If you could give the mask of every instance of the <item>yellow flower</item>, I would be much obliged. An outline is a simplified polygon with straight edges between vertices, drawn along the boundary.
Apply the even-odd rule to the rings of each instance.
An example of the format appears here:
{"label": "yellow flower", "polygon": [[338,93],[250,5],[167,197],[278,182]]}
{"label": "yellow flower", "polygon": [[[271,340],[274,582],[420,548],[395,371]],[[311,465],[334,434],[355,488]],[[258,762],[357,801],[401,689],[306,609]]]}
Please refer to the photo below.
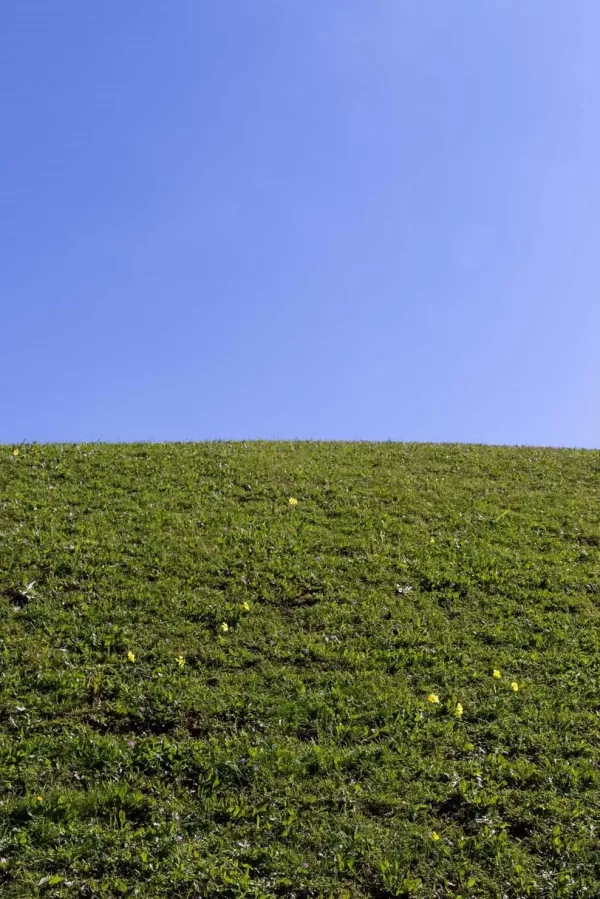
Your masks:
{"label": "yellow flower", "polygon": [[18,456],[20,452],[19,448],[15,448],[13,451],[13,456]]}
{"label": "yellow flower", "polygon": [[493,678],[499,679],[502,677],[501,672],[500,670],[496,669],[494,669],[492,674]]}
{"label": "yellow flower", "polygon": [[440,839],[440,837],[438,833],[434,831],[431,834],[431,839],[434,841],[439,841]]}
{"label": "yellow flower", "polygon": [[515,681],[514,680],[511,684],[511,689],[515,692],[517,692],[519,690],[519,686],[517,682]]}
{"label": "yellow flower", "polygon": [[241,606],[241,607],[244,611],[249,612],[250,610],[250,606],[248,602],[246,601],[244,601]]}
{"label": "yellow flower", "polygon": [[434,693],[430,693],[427,697],[427,701],[433,704],[439,704],[440,701],[438,695]]}
{"label": "yellow flower", "polygon": [[41,802],[43,802],[43,797],[41,795],[37,795],[39,796],[36,796],[36,801]]}
{"label": "yellow flower", "polygon": [[461,703],[459,703],[461,702],[457,703],[456,708],[454,713],[455,717],[460,718],[463,714],[463,707]]}
{"label": "yellow flower", "polygon": [[130,650],[127,655],[129,661],[133,663],[134,661],[135,663],[135,654]]}
{"label": "yellow flower", "polygon": [[289,505],[294,506],[295,506],[298,504],[298,500],[296,498],[292,497],[290,497],[289,500]]}
{"label": "yellow flower", "polygon": [[228,624],[224,622],[221,625],[221,629],[224,633],[228,632],[229,628]]}
{"label": "yellow flower", "polygon": [[181,655],[180,654],[177,658],[177,663],[181,669],[182,668],[183,668],[185,664],[185,658]]}

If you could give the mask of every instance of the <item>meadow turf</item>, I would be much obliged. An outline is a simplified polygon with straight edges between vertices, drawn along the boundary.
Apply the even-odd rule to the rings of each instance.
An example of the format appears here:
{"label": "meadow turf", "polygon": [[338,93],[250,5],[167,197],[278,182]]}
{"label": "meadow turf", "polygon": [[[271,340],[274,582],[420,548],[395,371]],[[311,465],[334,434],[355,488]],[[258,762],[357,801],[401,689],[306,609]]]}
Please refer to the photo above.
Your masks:
{"label": "meadow turf", "polygon": [[358,899],[396,897],[600,897],[600,452],[441,445],[285,443],[0,446],[0,894],[3,899],[38,897],[328,897]]}

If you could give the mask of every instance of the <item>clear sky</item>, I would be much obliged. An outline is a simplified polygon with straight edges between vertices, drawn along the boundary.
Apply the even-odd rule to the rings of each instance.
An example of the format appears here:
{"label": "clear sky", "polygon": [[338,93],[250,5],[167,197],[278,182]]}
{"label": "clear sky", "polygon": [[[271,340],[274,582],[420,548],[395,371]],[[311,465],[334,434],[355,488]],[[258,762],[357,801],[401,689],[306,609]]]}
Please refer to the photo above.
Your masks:
{"label": "clear sky", "polygon": [[183,440],[250,438],[377,439],[600,446],[600,3],[596,0],[187,0],[4,0],[0,33],[0,441]]}

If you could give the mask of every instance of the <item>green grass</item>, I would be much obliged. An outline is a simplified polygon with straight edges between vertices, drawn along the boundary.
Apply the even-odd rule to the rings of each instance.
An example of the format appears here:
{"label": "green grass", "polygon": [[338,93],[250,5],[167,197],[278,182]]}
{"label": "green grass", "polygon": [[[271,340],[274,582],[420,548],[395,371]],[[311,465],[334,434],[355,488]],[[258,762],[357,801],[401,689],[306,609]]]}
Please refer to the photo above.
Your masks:
{"label": "green grass", "polygon": [[585,451],[384,444],[224,443],[195,445],[45,446],[0,447],[0,892],[3,898],[64,897],[365,897],[599,897],[600,882],[600,453]]}

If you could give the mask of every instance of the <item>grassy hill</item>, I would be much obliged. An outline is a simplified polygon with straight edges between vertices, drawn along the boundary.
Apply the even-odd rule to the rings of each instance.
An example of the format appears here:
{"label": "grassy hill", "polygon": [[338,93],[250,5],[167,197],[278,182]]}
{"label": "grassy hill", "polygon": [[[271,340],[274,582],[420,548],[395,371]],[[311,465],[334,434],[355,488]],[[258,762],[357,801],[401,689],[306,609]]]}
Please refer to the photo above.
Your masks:
{"label": "grassy hill", "polygon": [[308,897],[599,897],[600,882],[600,453],[584,451],[385,444],[224,444],[0,447],[0,889],[2,897]]}

